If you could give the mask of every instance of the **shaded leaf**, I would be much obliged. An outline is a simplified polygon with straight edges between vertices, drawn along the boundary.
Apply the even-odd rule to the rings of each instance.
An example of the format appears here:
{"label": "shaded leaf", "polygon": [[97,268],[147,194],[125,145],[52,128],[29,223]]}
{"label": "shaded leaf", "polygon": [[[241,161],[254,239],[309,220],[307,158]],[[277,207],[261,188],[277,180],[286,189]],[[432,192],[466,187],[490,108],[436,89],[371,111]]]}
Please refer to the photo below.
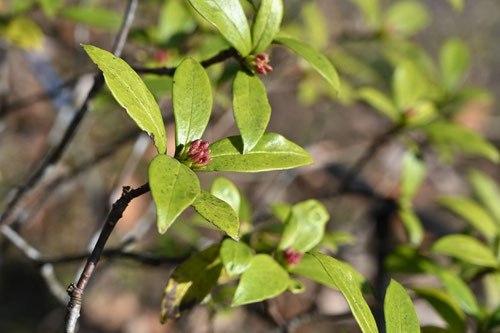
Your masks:
{"label": "shaded leaf", "polygon": [[204,69],[198,62],[190,58],[186,58],[179,66],[175,72],[173,80],[173,90],[172,97],[175,122],[176,146],[180,145],[185,146],[193,141],[202,137],[209,120],[212,109],[212,92],[209,79]]}
{"label": "shaded leaf", "polygon": [[424,97],[427,91],[428,84],[427,81],[419,69],[415,64],[409,61],[401,61],[396,68],[393,75],[392,82],[394,98],[397,106],[401,111],[406,111],[417,103],[420,99]]}
{"label": "shaded leaf", "polygon": [[386,326],[386,333],[411,333],[413,332],[420,333],[419,321],[412,302],[404,287],[394,280],[392,278],[387,289],[384,301],[384,310]]}
{"label": "shaded leaf", "polygon": [[252,28],[252,37],[253,53],[259,53],[265,51],[272,41],[279,30],[283,14],[283,5],[282,0],[261,0]]}
{"label": "shaded leaf", "polygon": [[466,331],[465,321],[465,315],[461,310],[456,303],[448,294],[441,290],[433,288],[418,288],[414,287],[413,289],[418,296],[426,300],[439,314],[448,324],[451,331],[457,333],[461,333]]}
{"label": "shaded leaf", "polygon": [[217,177],[213,182],[210,189],[210,193],[229,204],[235,212],[239,212],[241,204],[241,197],[240,192],[234,183],[228,179],[223,177]]}
{"label": "shaded leaf", "polygon": [[293,251],[303,253],[310,250],[322,240],[324,233],[325,226],[330,217],[325,207],[318,200],[306,200],[308,201],[301,202],[293,206],[289,218],[287,219],[279,246],[279,249],[284,250],[291,247]]}
{"label": "shaded leaf", "polygon": [[266,133],[252,150],[246,154],[242,154],[243,148],[243,143],[240,136],[229,137],[216,142],[210,146],[212,162],[202,171],[222,171],[245,172],[255,172],[275,170],[288,169],[310,164],[313,162],[311,157],[305,150],[278,134],[274,133]]}
{"label": "shaded leaf", "polygon": [[407,233],[409,241],[412,246],[417,247],[421,244],[424,237],[424,230],[420,220],[413,210],[409,207],[402,206],[398,211],[399,215]]}
{"label": "shaded leaf", "polygon": [[183,0],[170,0],[163,3],[158,21],[158,28],[155,36],[162,44],[169,41],[174,35],[182,33],[191,33],[196,27],[196,22],[193,16]]}
{"label": "shaded leaf", "polygon": [[330,232],[326,232],[321,241],[321,245],[327,248],[334,253],[338,251],[338,246],[346,244],[355,244],[356,240],[355,236],[347,232],[339,231],[334,231]]}
{"label": "shaded leaf", "polygon": [[224,38],[244,57],[248,55],[252,49],[251,44],[252,44],[249,26],[239,0],[189,0],[189,2],[196,10],[203,17],[217,28]]}
{"label": "shaded leaf", "polygon": [[387,117],[396,123],[400,121],[402,117],[402,113],[400,113],[392,101],[383,93],[373,88],[369,87],[364,87],[359,90],[358,93],[359,98],[368,104],[381,114]]}
{"label": "shaded leaf", "polygon": [[467,47],[464,42],[457,38],[450,38],[443,45],[440,52],[440,63],[442,74],[444,84],[448,90],[454,90],[459,87],[468,71],[470,60],[470,55]]}
{"label": "shaded leaf", "polygon": [[54,18],[54,17],[57,12],[62,6],[64,4],[65,0],[39,0],[37,1],[45,15],[50,18]]}
{"label": "shaded leaf", "polygon": [[482,233],[486,238],[490,239],[494,238],[498,231],[496,223],[484,209],[474,201],[468,198],[453,196],[446,196],[444,197],[440,197],[438,201],[440,205],[444,206],[467,221],[476,229]]}
{"label": "shaded leaf", "polygon": [[162,323],[171,318],[176,318],[180,317],[181,312],[186,311],[202,301],[216,285],[221,272],[222,266],[218,257],[219,251],[219,245],[213,245],[205,250],[194,255],[177,267],[170,278],[165,290],[161,306],[161,319]]}
{"label": "shaded leaf", "polygon": [[280,222],[285,223],[290,215],[292,210],[293,205],[283,202],[276,202],[271,204],[271,209],[273,214]]}
{"label": "shaded leaf", "polygon": [[380,4],[379,0],[350,0],[357,5],[363,14],[366,20],[372,24],[372,25],[376,25],[379,23],[380,19]]}
{"label": "shaded leaf", "polygon": [[229,274],[234,275],[238,275],[244,272],[249,266],[253,256],[253,252],[251,248],[246,244],[242,242],[237,242],[233,240],[229,239],[225,239],[222,243],[220,251],[220,256],[225,268]]}
{"label": "shaded leaf", "polygon": [[477,170],[471,170],[468,174],[468,178],[469,182],[473,188],[475,194],[481,202],[489,211],[496,220],[497,225],[500,225],[500,190],[494,179],[485,174]]}
{"label": "shaded leaf", "polygon": [[114,97],[121,106],[125,108],[128,114],[140,128],[148,133],[152,138],[158,150],[158,154],[165,154],[167,142],[165,128],[159,107],[153,96],[137,73],[123,60],[106,51],[90,45],[82,45],[87,53],[94,63],[96,63],[103,73],[107,84]]}
{"label": "shaded leaf", "polygon": [[248,227],[252,225],[253,221],[253,215],[252,208],[250,202],[244,193],[245,192],[239,191],[240,196],[240,200],[239,219],[241,224]]}
{"label": "shaded leaf", "polygon": [[329,40],[329,28],[324,14],[315,1],[307,1],[302,4],[300,12],[304,27],[305,36],[304,40],[307,40],[309,45],[317,49],[323,49],[328,46]]}
{"label": "shaded leaf", "polygon": [[363,297],[360,289],[351,272],[345,269],[343,265],[340,265],[338,260],[318,252],[311,253],[321,264],[333,282],[344,296],[356,320],[364,333],[371,332],[378,332],[377,326],[371,311]]}
{"label": "shaded leaf", "polygon": [[420,186],[424,178],[426,173],[425,164],[419,157],[414,154],[410,152],[406,152],[403,161],[403,166],[401,180],[401,200],[410,200],[414,197]]}
{"label": "shaded leaf", "polygon": [[244,145],[244,154],[252,150],[262,137],[269,122],[271,114],[271,107],[268,101],[266,89],[264,85],[258,77],[247,73],[246,71],[240,70],[236,75],[233,85],[233,112],[236,124],[241,135]]}
{"label": "shaded leaf", "polygon": [[243,273],[235,293],[231,306],[233,307],[245,304],[252,303],[275,297],[282,293],[287,289],[289,282],[289,277],[287,272],[272,258],[266,254],[258,254],[252,258],[250,265]]}
{"label": "shaded leaf", "polygon": [[437,275],[443,284],[447,292],[458,304],[467,314],[478,317],[480,314],[480,309],[476,299],[472,291],[462,279],[453,273],[441,269],[437,271]]}
{"label": "shaded leaf", "polygon": [[435,252],[451,256],[461,260],[467,262],[481,266],[498,268],[498,262],[493,253],[488,247],[473,237],[465,235],[456,234],[443,237],[438,240],[433,244],[432,249]]}
{"label": "shaded leaf", "polygon": [[205,191],[201,190],[192,205],[194,208],[201,216],[221,230],[227,233],[232,239],[239,240],[239,222],[237,214],[229,204],[213,195]]}
{"label": "shaded leaf", "polygon": [[306,44],[302,42],[292,39],[283,37],[275,38],[275,42],[282,44],[286,46],[309,62],[315,70],[325,78],[336,91],[340,91],[340,83],[338,75],[335,69],[331,63],[323,54]]}
{"label": "shaded leaf", "polygon": [[164,233],[174,221],[186,208],[192,204],[200,192],[200,186],[198,178],[194,172],[190,169],[176,160],[166,155],[159,154],[154,158],[150,164],[148,174],[152,196],[156,206],[157,220],[158,228],[160,233]]}

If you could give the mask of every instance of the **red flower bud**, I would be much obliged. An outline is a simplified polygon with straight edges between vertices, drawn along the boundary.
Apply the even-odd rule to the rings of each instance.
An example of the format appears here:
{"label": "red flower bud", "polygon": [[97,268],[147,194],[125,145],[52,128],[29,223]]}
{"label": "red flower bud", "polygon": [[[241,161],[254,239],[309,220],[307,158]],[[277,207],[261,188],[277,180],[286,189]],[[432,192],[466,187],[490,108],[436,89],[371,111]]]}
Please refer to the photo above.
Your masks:
{"label": "red flower bud", "polygon": [[190,148],[187,154],[188,157],[192,162],[195,166],[206,166],[212,159],[208,157],[211,152],[208,148],[211,143],[207,141],[203,141],[199,139],[192,142],[189,147]]}
{"label": "red flower bud", "polygon": [[291,247],[290,247],[285,250],[284,255],[285,261],[290,265],[296,265],[299,263],[303,256],[303,253],[298,252],[294,252]]}

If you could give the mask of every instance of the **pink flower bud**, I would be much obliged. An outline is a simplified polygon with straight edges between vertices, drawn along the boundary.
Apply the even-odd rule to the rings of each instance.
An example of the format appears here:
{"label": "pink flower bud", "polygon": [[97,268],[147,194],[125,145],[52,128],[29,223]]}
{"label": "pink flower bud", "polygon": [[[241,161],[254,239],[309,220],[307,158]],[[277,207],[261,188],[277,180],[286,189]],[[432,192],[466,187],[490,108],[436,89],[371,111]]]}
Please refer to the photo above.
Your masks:
{"label": "pink flower bud", "polygon": [[286,261],[289,265],[297,265],[301,260],[303,256],[303,253],[298,252],[294,252],[291,247],[290,247],[286,249],[284,253],[284,257]]}
{"label": "pink flower bud", "polygon": [[190,148],[187,154],[188,157],[192,162],[195,166],[206,166],[212,159],[208,157],[211,152],[208,148],[211,143],[207,141],[203,141],[200,139],[194,141],[190,144]]}

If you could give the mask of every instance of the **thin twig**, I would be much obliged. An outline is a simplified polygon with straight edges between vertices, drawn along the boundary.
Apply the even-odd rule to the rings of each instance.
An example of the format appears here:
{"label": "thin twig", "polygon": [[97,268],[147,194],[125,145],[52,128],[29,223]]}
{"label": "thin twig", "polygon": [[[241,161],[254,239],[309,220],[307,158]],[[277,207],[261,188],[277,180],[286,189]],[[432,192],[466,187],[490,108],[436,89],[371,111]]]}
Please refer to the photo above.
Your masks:
{"label": "thin twig", "polygon": [[[95,74],[94,83],[83,103],[79,110],[75,114],[59,143],[54,150],[48,154],[36,171],[29,177],[27,182],[18,188],[16,193],[7,205],[5,210],[0,217],[0,226],[7,220],[17,204],[24,196],[29,191],[38,184],[48,168],[58,162],[74,135],[86,113],[90,102],[100,90],[104,83],[103,73]],[[127,37],[135,12],[137,5],[137,0],[130,0],[128,3],[124,21],[115,41],[112,53],[119,57],[123,49],[124,41]]]}
{"label": "thin twig", "polygon": [[[228,59],[233,58],[240,60],[240,58],[237,52],[233,47],[229,49],[223,50],[213,57],[208,59],[201,62],[201,65],[205,68],[217,63],[222,62]],[[134,67],[134,70],[139,73],[146,74],[152,74],[173,76],[177,67],[145,68],[147,67]]]}
{"label": "thin twig", "polygon": [[66,333],[75,333],[77,320],[80,314],[82,299],[85,289],[89,280],[92,275],[104,249],[106,243],[117,222],[122,216],[129,203],[134,199],[150,191],[149,184],[147,183],[140,187],[132,190],[128,187],[124,187],[121,197],[114,203],[110,212],[104,224],[96,244],[91,254],[88,259],[84,269],[76,285],[72,283],[68,289],[68,293],[70,296],[70,300],[67,307],[66,326]]}

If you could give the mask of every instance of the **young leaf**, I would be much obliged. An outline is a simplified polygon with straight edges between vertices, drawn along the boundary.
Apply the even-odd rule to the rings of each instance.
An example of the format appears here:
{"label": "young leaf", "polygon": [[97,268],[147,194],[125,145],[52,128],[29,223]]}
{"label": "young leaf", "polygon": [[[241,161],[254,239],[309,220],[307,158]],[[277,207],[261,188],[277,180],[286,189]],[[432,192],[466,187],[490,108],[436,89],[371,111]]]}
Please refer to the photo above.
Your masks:
{"label": "young leaf", "polygon": [[484,209],[474,201],[470,199],[456,196],[447,196],[439,198],[438,203],[447,208],[467,221],[476,229],[482,233],[486,238],[491,239],[495,237],[498,233],[498,229],[496,223]]}
{"label": "young leaf", "polygon": [[228,179],[223,177],[217,177],[213,182],[210,189],[210,193],[215,196],[229,204],[235,212],[239,212],[240,208],[241,200],[240,192],[234,183]]}
{"label": "young leaf", "polygon": [[137,73],[123,60],[106,51],[91,45],[82,45],[87,53],[94,63],[96,63],[103,73],[107,84],[117,102],[126,109],[127,113],[142,130],[146,131],[153,140],[160,155],[166,153],[167,142],[165,128],[159,107],[153,96]]}
{"label": "young leaf", "polygon": [[467,46],[459,38],[451,38],[446,41],[442,47],[440,53],[440,63],[442,74],[444,84],[448,90],[453,91],[457,89],[462,82],[469,68],[470,56]]}
{"label": "young leaf", "polygon": [[477,156],[487,158],[494,162],[498,162],[500,159],[500,154],[496,147],[486,140],[479,134],[454,123],[448,122],[440,121],[431,123],[421,128],[427,133],[427,135],[437,148],[443,150],[444,153],[450,153],[454,150],[473,156]]}
{"label": "young leaf", "polygon": [[323,54],[304,43],[293,39],[283,37],[275,38],[275,42],[282,44],[286,46],[309,62],[316,71],[325,78],[330,85],[338,92],[340,89],[340,84],[338,75],[335,69],[331,63]]}
{"label": "young leaf", "polygon": [[61,14],[64,18],[107,31],[117,31],[120,27],[122,22],[122,18],[117,12],[103,8],[83,6],[75,6],[73,7],[67,7],[63,9]]}
{"label": "young leaf", "polygon": [[432,249],[435,252],[451,256],[466,262],[486,267],[491,267],[496,268],[499,264],[492,251],[482,243],[473,237],[465,235],[456,234],[447,236],[441,238],[433,244]]}
{"label": "young leaf", "polygon": [[175,122],[176,146],[182,145],[185,146],[193,141],[202,137],[209,120],[212,108],[212,92],[209,79],[204,69],[195,59],[186,58],[179,66],[176,70],[173,80],[173,90],[172,97]]}
{"label": "young leaf", "polygon": [[376,323],[369,307],[363,297],[361,291],[352,274],[341,265],[339,265],[339,261],[333,258],[318,252],[311,253],[321,264],[333,282],[344,296],[350,307],[352,312],[362,331],[366,333],[378,332]]}
{"label": "young leaf", "polygon": [[422,226],[421,221],[411,208],[404,205],[400,207],[398,212],[402,222],[405,227],[411,246],[417,247],[421,245],[424,235],[424,230]]}
{"label": "young leaf", "polygon": [[458,304],[467,314],[477,317],[480,315],[480,309],[476,299],[472,291],[462,279],[453,273],[442,269],[439,269],[435,272],[443,284],[447,292]]}
{"label": "young leaf", "polygon": [[257,54],[266,50],[279,30],[283,14],[283,5],[282,0],[261,0],[252,28],[252,37],[253,53]]}
{"label": "young leaf", "polygon": [[465,321],[465,315],[461,310],[456,303],[448,294],[441,290],[433,288],[418,288],[414,287],[413,289],[418,296],[426,300],[440,315],[448,324],[452,332],[459,333],[465,333],[466,329],[464,319]]}
{"label": "young leaf", "polygon": [[275,170],[288,169],[313,163],[312,159],[306,151],[297,145],[289,141],[281,135],[274,133],[266,133],[252,150],[246,154],[242,154],[243,144],[241,137],[237,136],[229,137],[213,143],[209,148],[211,152],[210,156],[212,160],[203,171],[222,171],[245,172],[255,172]]}
{"label": "young leaf", "polygon": [[[301,260],[298,265],[292,266],[289,268],[290,272],[295,274],[300,275],[334,289],[339,289],[332,279],[330,277],[321,264],[315,257],[310,254],[306,253]],[[363,293],[372,294],[372,291],[370,286],[364,277],[357,271],[347,263],[338,260],[338,265],[342,267],[343,270],[349,271]]]}
{"label": "young leaf", "polygon": [[238,234],[239,230],[239,223],[237,214],[229,204],[213,195],[205,191],[201,190],[195,201],[192,204],[194,208],[201,216],[221,230],[227,233],[232,239],[238,240],[239,238]]}
{"label": "young leaf", "polygon": [[248,267],[252,259],[253,255],[252,249],[246,244],[242,242],[236,242],[230,239],[225,239],[222,243],[220,251],[220,256],[225,268],[229,274],[234,275],[238,275],[244,272]]}
{"label": "young leaf", "polygon": [[293,251],[303,253],[310,250],[322,240],[324,233],[325,226],[330,217],[325,207],[318,200],[306,200],[308,201],[300,202],[292,207],[291,214],[286,222],[281,241],[280,240],[279,249],[284,250],[291,247]]}
{"label": "young leaf", "polygon": [[468,178],[469,182],[473,188],[475,194],[481,202],[489,211],[495,219],[498,225],[500,226],[500,190],[498,186],[492,178],[485,174],[477,170],[471,170],[468,174]]}
{"label": "young leaf", "polygon": [[176,160],[166,155],[159,154],[151,162],[148,173],[151,191],[156,207],[158,228],[160,233],[164,233],[173,222],[186,208],[192,204],[200,192],[200,186],[198,178],[194,172],[190,169]]}
{"label": "young leaf", "polygon": [[419,321],[410,297],[409,296],[403,286],[396,281],[392,279],[387,289],[384,301],[384,310],[386,326],[386,333],[411,333],[413,332],[420,333]]}
{"label": "young leaf", "polygon": [[221,272],[222,266],[218,257],[219,251],[219,245],[213,245],[205,250],[194,255],[177,267],[170,278],[165,290],[161,306],[161,320],[163,324],[168,318],[178,318],[182,312],[201,302],[210,292],[216,285]]}
{"label": "young leaf", "polygon": [[287,272],[272,258],[266,254],[258,254],[252,258],[250,265],[243,273],[235,293],[231,306],[233,307],[245,304],[252,303],[278,296],[287,289],[289,281],[289,277]]}
{"label": "young leaf", "polygon": [[428,87],[428,83],[427,81],[417,66],[413,63],[409,61],[402,61],[396,68],[393,75],[392,82],[394,98],[397,106],[401,111],[405,111],[412,107],[426,94]]}
{"label": "young leaf", "polygon": [[426,171],[424,162],[414,154],[408,151],[403,158],[403,167],[401,179],[401,199],[409,201],[413,199],[425,176]]}
{"label": "young leaf", "polygon": [[429,14],[427,8],[418,1],[406,0],[404,1],[399,1],[394,3],[386,10],[385,17],[385,23],[386,29],[392,32],[393,31],[404,36],[410,36],[418,32],[426,26],[429,22]]}
{"label": "young leaf", "polygon": [[239,0],[189,0],[189,2],[203,17],[217,28],[222,35],[240,54],[243,57],[247,56],[250,52],[252,48],[252,44],[249,26],[244,12]]}
{"label": "young leaf", "polygon": [[359,90],[358,93],[359,98],[368,104],[381,114],[387,117],[391,120],[396,123],[400,121],[402,117],[402,113],[400,113],[392,101],[383,93],[376,89],[369,87],[364,87]]}
{"label": "young leaf", "polygon": [[266,89],[264,85],[258,77],[247,73],[246,71],[240,70],[236,75],[233,85],[233,111],[236,124],[240,132],[244,145],[243,153],[247,153],[252,150],[262,137],[269,122],[271,114],[271,107],[268,101]]}

